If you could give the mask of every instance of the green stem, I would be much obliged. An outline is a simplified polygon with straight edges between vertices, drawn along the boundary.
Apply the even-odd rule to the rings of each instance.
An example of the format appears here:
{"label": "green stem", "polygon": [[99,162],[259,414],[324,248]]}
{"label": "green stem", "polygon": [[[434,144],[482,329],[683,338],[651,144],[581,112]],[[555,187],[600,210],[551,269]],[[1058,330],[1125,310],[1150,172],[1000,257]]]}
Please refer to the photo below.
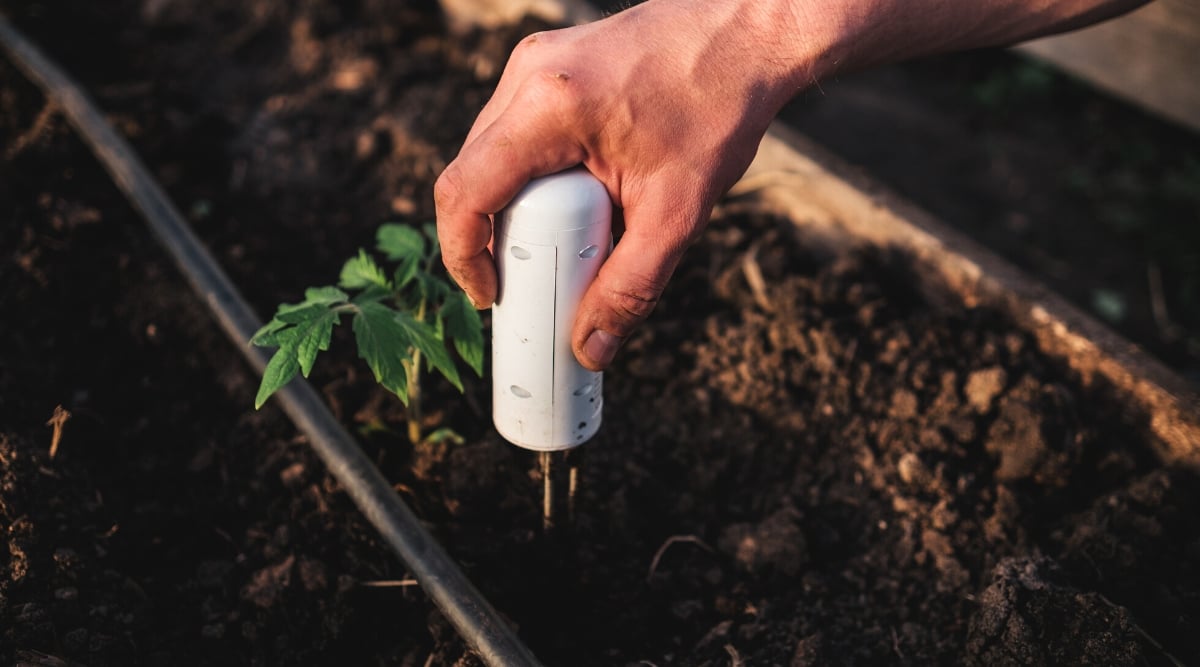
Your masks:
{"label": "green stem", "polygon": [[[408,402],[406,406],[406,416],[409,438],[414,447],[420,445],[423,440],[421,429],[422,414],[420,376],[422,356],[420,349],[414,349],[407,369],[409,373],[408,392]],[[426,310],[426,303],[423,299],[418,306],[416,317],[420,321],[424,321]]]}
{"label": "green stem", "polygon": [[416,447],[422,442],[421,424],[422,418],[421,401],[420,372],[421,354],[419,350],[415,350],[409,368],[408,401],[406,408],[406,416],[409,441]]}

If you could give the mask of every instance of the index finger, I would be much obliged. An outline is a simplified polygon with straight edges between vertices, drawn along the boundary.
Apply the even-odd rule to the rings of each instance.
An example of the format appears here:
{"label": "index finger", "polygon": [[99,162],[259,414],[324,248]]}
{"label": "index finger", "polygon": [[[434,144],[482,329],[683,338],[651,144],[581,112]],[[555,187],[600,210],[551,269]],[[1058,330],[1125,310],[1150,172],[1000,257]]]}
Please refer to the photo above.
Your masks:
{"label": "index finger", "polygon": [[518,116],[511,106],[464,148],[457,158],[448,165],[437,181],[434,192],[438,233],[442,248],[443,261],[452,278],[462,287],[477,308],[488,308],[496,299],[497,283],[495,267],[488,245],[492,236],[492,215],[500,211],[532,178],[553,173],[582,162],[585,156],[582,148],[561,125],[547,121],[546,115],[530,112]]}

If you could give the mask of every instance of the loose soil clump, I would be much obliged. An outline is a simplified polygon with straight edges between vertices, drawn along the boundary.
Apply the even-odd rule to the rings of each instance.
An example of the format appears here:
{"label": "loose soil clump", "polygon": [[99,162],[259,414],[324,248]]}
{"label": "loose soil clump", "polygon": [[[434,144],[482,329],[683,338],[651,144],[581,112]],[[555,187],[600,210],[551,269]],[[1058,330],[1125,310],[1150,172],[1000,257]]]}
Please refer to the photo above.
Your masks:
{"label": "loose soil clump", "polygon": [[[631,338],[606,382],[605,426],[586,449],[579,513],[572,533],[541,537],[535,459],[501,441],[490,428],[488,386],[478,381],[462,396],[433,385],[428,420],[453,425],[468,441],[413,449],[404,439],[403,409],[371,380],[342,338],[312,376],[332,407],[486,594],[547,664],[1066,664],[1165,664],[1200,660],[1200,518],[1196,474],[1162,466],[1150,453],[1139,418],[1038,351],[1033,339],[999,314],[919,291],[906,258],[883,250],[822,257],[807,248],[791,223],[759,211],[752,202],[729,202],[687,257],[650,323]],[[0,129],[6,137],[0,196],[13,221],[0,229],[0,309],[14,325],[0,330],[0,662],[46,664],[478,664],[273,406],[250,411],[256,383],[69,127],[7,63],[0,66]],[[386,219],[429,220],[432,181],[454,153],[497,78],[509,49],[534,23],[495,33],[450,34],[434,4],[308,2],[289,4],[179,1],[116,4],[84,17],[39,4],[15,16],[85,82],[154,168],[201,235],[262,312],[336,276],[338,266]],[[53,458],[47,421],[59,404],[71,413]]]}

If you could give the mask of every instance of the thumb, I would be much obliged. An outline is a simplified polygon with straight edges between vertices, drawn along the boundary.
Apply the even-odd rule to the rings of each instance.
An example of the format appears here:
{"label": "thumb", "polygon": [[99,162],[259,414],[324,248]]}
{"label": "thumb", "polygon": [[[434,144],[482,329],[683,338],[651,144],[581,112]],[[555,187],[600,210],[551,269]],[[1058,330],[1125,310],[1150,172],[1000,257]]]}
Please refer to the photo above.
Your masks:
{"label": "thumb", "polygon": [[572,347],[577,360],[585,367],[594,371],[601,371],[610,364],[619,348],[636,327],[648,317],[655,307],[682,254],[687,239],[669,240],[647,232],[648,225],[628,225],[626,232],[602,267],[581,301],[573,330]]}

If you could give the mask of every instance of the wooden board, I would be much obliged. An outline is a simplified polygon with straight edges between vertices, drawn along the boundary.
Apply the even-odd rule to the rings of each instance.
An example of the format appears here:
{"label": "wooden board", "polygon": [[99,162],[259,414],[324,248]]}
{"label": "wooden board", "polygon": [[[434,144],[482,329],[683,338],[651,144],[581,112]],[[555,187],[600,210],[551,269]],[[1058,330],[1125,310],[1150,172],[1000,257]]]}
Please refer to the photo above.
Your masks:
{"label": "wooden board", "polygon": [[1158,0],[1123,17],[1069,34],[1036,40],[1019,46],[1019,50],[1044,60],[1105,90],[1136,103],[1188,127],[1200,130],[1200,0]]}

